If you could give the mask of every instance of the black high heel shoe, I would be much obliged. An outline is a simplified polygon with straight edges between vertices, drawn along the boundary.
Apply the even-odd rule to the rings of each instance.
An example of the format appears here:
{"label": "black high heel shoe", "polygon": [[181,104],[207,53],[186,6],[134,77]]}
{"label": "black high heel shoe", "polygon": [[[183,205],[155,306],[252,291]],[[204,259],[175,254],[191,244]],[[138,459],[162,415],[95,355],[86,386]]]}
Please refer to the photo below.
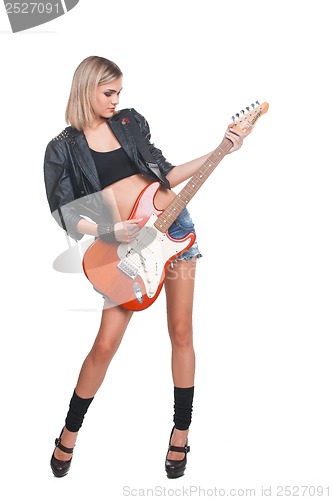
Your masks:
{"label": "black high heel shoe", "polygon": [[171,460],[166,457],[165,464],[165,469],[168,478],[177,478],[183,476],[186,468],[187,462],[187,454],[190,450],[190,446],[188,444],[188,440],[186,439],[185,447],[181,447],[175,446],[170,444],[175,426],[174,426],[171,432],[169,443],[168,452],[171,451],[185,453],[184,459],[178,460]]}
{"label": "black high heel shoe", "polygon": [[[52,471],[55,477],[63,477],[67,474],[69,470],[71,465],[72,457],[67,461],[56,459],[53,452],[50,463]],[[67,448],[61,444],[61,437],[63,433],[64,429],[63,428],[59,437],[55,441],[56,448],[58,448],[65,453],[72,454],[75,448]]]}

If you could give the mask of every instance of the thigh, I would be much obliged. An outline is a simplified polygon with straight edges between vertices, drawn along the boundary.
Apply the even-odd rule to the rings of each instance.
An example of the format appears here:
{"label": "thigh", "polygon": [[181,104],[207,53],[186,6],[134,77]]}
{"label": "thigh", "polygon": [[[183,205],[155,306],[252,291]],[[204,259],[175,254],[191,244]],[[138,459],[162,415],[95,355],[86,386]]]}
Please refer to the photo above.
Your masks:
{"label": "thigh", "polygon": [[193,301],[194,295],[195,275],[197,258],[193,258],[189,261],[183,260],[179,260],[175,262],[169,268],[166,275],[165,284],[166,301],[167,305],[168,322],[172,324],[175,323],[192,321]]}

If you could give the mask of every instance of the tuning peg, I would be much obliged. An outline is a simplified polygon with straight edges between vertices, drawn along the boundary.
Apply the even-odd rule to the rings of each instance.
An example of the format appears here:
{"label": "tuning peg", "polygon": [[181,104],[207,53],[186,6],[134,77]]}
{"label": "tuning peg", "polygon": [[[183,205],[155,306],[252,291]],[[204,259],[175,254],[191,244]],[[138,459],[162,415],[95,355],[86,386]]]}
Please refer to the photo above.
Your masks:
{"label": "tuning peg", "polygon": [[255,106],[252,102],[251,106],[254,108]]}
{"label": "tuning peg", "polygon": [[250,111],[250,108],[248,107],[246,107],[247,111]]}
{"label": "tuning peg", "polygon": [[239,113],[236,113],[236,117],[239,118],[240,114],[239,116]]}
{"label": "tuning peg", "polygon": [[260,104],[259,101],[255,101],[257,102],[255,103],[259,105]]}
{"label": "tuning peg", "polygon": [[246,112],[243,110],[241,110],[241,113],[244,114]]}
{"label": "tuning peg", "polygon": [[235,116],[232,116],[232,120],[235,121]]}

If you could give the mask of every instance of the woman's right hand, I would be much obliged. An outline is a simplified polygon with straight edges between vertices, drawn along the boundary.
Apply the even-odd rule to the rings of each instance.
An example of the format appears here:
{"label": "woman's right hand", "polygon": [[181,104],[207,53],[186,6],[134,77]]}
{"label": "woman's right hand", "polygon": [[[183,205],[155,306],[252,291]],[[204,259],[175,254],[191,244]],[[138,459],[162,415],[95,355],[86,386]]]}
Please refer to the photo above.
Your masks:
{"label": "woman's right hand", "polygon": [[127,220],[119,222],[114,225],[114,230],[117,241],[121,242],[128,243],[136,238],[140,230],[139,222],[140,222],[144,219],[140,218],[136,219]]}

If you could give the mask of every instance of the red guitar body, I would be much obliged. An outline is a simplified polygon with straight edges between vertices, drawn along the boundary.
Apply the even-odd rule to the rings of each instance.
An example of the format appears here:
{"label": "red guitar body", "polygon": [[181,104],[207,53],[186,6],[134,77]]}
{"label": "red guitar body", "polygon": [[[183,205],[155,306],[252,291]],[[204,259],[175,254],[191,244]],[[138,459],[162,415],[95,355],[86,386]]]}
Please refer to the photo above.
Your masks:
{"label": "red guitar body", "polygon": [[98,239],[88,247],[83,258],[83,268],[87,277],[94,287],[98,291],[113,304],[129,310],[137,311],[145,309],[151,305],[157,298],[162,288],[165,278],[165,272],[171,260],[185,251],[192,246],[195,240],[195,234],[189,233],[182,239],[174,239],[166,232],[161,232],[154,224],[164,212],[157,209],[154,203],[156,193],[160,187],[159,182],[153,182],[142,191],[136,201],[129,219],[143,218],[139,225],[141,229],[136,239],[129,243],[111,244]]}

